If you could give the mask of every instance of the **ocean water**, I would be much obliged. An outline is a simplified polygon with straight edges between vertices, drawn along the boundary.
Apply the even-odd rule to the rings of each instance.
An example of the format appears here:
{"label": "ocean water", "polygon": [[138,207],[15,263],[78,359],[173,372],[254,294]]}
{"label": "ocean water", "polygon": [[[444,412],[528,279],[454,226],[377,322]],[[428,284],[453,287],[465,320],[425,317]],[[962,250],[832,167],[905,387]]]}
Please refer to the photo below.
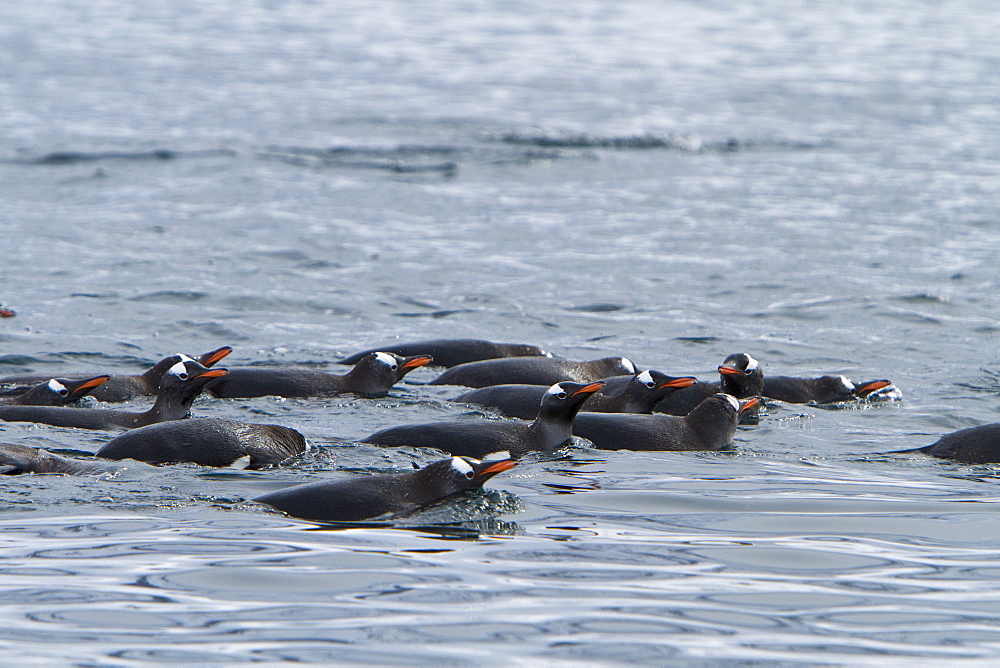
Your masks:
{"label": "ocean water", "polygon": [[[745,350],[774,375],[843,374],[857,381],[891,378],[904,400],[837,410],[774,404],[758,425],[740,428],[733,453],[604,453],[581,446],[527,459],[475,492],[396,523],[327,528],[273,514],[246,500],[297,481],[411,468],[441,455],[341,443],[393,424],[484,416],[447,401],[462,389],[425,385],[437,371],[418,368],[386,398],[198,400],[194,413],[284,424],[303,431],[315,448],[289,468],[257,472],[129,464],[104,477],[28,476],[6,478],[0,492],[0,645],[5,662],[97,664],[291,662],[456,665],[681,664],[685,665],[994,663],[1000,655],[998,469],[883,453],[929,444],[948,431],[1000,420],[1000,12],[992,2],[603,2],[563,4],[460,2],[120,3],[51,1],[0,5],[0,302],[18,313],[0,321],[0,373],[138,371],[167,354],[235,347],[226,362],[325,365],[339,356],[394,340],[459,337],[528,342],[577,360],[624,354],[639,366],[710,378],[725,355]],[[0,439],[87,457],[109,438],[108,433],[0,423]]]}

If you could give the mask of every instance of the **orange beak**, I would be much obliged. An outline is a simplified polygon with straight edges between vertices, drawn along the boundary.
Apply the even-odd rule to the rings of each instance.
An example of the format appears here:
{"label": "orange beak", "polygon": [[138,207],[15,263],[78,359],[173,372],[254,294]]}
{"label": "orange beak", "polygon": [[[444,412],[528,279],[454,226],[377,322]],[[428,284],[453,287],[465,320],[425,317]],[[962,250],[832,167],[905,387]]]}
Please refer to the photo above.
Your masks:
{"label": "orange beak", "polygon": [[742,375],[743,372],[733,367],[724,365],[720,365],[718,368],[719,372],[726,375]]}
{"label": "orange beak", "polygon": [[507,460],[502,460],[492,464],[479,473],[480,476],[485,475],[493,475],[513,468],[518,463],[514,460],[511,459]]}
{"label": "orange beak", "polygon": [[210,353],[209,358],[202,364],[207,367],[212,366],[227,356],[233,351],[232,347],[226,346]]}
{"label": "orange beak", "polygon": [[740,401],[740,407],[739,411],[740,413],[744,412],[749,409],[758,406],[761,402],[760,397],[752,397]]}
{"label": "orange beak", "polygon": [[660,385],[658,389],[666,387],[684,388],[692,385],[697,382],[697,378],[693,377],[682,377],[680,378],[676,378],[661,385]]}
{"label": "orange beak", "polygon": [[228,369],[222,368],[216,369],[211,369],[199,375],[198,377],[207,378],[215,378],[223,376],[228,374]]}
{"label": "orange beak", "polygon": [[433,357],[429,355],[420,356],[414,357],[406,361],[402,364],[402,368],[417,368],[428,364],[433,361]]}
{"label": "orange beak", "polygon": [[104,383],[109,380],[110,376],[105,375],[90,379],[78,386],[76,391],[78,392],[91,389],[96,387]]}
{"label": "orange beak", "polygon": [[579,394],[588,394],[596,392],[602,388],[606,384],[602,381],[597,381],[581,388],[575,392],[570,396],[575,396]]}
{"label": "orange beak", "polygon": [[873,381],[859,388],[855,388],[855,394],[862,397],[889,386],[893,384],[887,380],[876,380],[878,381]]}

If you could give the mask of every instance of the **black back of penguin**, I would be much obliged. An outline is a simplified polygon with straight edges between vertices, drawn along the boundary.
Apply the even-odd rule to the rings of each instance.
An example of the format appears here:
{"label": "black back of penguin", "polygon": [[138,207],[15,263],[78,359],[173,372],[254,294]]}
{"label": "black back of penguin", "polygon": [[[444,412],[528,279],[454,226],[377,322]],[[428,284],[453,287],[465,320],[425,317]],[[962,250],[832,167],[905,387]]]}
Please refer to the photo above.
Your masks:
{"label": "black back of penguin", "polygon": [[353,393],[365,396],[384,396],[407,373],[432,361],[429,355],[404,356],[378,351],[365,356],[346,374],[332,374],[324,371],[291,367],[268,368],[262,367],[231,368],[230,374],[209,386],[209,391],[217,397],[228,398],[247,398],[265,396],[304,397]]}
{"label": "black back of penguin", "polygon": [[572,439],[572,422],[584,401],[603,386],[603,382],[585,383],[573,383],[568,381],[555,384],[547,390],[540,403],[535,420],[531,422],[520,420],[458,420],[397,426],[382,430],[364,438],[360,442],[389,447],[405,446],[435,448],[454,455],[480,458],[497,451],[507,451],[516,457],[532,451],[554,451]]}
{"label": "black back of penguin", "polygon": [[188,462],[205,466],[228,467],[246,458],[244,468],[256,469],[277,465],[304,452],[307,446],[305,439],[298,431],[278,425],[245,423],[239,421],[214,418],[195,418],[186,420],[159,423],[126,432],[106,443],[97,453],[98,457],[115,460],[130,459],[155,464]]}
{"label": "black back of penguin", "polygon": [[535,356],[552,356],[537,346],[526,344],[497,343],[478,339],[433,339],[407,343],[394,343],[353,354],[339,361],[340,364],[355,364],[364,357],[378,351],[390,352],[400,356],[431,355],[435,366],[451,367],[470,362],[506,357]]}
{"label": "black back of penguin", "polygon": [[454,457],[434,462],[417,471],[397,474],[356,475],[349,478],[309,483],[272,492],[253,499],[295,517],[322,522],[359,521],[390,514],[396,515],[409,513],[427,505],[461,492],[480,487],[492,476],[513,466],[514,462],[504,453],[494,453],[481,461],[473,458]]}
{"label": "black back of penguin", "polygon": [[433,385],[457,385],[477,388],[502,384],[529,384],[549,386],[564,380],[585,383],[593,382],[613,376],[634,375],[637,371],[634,364],[625,357],[611,357],[585,361],[576,361],[552,357],[513,357],[486,360],[458,365],[447,370],[429,383]]}
{"label": "black back of penguin", "polygon": [[993,423],[964,429],[947,434],[933,444],[916,450],[936,457],[949,459],[968,464],[981,464],[1000,463],[1000,423]]}
{"label": "black back of penguin", "polygon": [[729,395],[719,393],[707,398],[685,417],[663,415],[580,413],[574,422],[574,435],[588,439],[598,449],[647,451],[660,450],[675,450],[684,451],[729,449],[736,431],[741,411],[750,410],[758,404],[758,398],[752,398],[740,401]]}

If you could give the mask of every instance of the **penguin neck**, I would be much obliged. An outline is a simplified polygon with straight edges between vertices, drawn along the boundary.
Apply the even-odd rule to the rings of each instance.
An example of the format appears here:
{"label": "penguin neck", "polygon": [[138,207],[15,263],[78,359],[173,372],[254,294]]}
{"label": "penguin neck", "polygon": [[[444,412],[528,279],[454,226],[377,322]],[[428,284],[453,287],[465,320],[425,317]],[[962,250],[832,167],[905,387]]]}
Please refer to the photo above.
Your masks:
{"label": "penguin neck", "polygon": [[145,413],[141,413],[139,420],[144,424],[149,424],[182,419],[189,416],[191,406],[197,393],[188,397],[180,397],[175,392],[167,391],[162,391],[157,394],[155,402]]}
{"label": "penguin neck", "polygon": [[528,429],[535,441],[535,450],[548,451],[555,451],[572,439],[572,427],[573,419],[578,411],[573,411],[571,415],[555,415],[544,411],[529,425]]}
{"label": "penguin neck", "polygon": [[715,447],[723,447],[731,443],[736,431],[738,418],[734,419],[730,411],[714,402],[704,402],[692,410],[684,419],[688,426],[708,445]]}

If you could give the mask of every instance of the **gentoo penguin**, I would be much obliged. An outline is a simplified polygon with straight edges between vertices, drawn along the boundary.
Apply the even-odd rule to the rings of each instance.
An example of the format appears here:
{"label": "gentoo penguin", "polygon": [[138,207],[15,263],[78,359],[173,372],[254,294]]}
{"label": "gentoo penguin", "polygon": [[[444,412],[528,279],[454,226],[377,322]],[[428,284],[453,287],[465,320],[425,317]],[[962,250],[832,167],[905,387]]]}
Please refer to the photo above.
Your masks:
{"label": "gentoo penguin", "polygon": [[210,369],[192,360],[176,363],[163,376],[155,404],[144,413],[133,413],[115,410],[38,406],[0,406],[0,420],[14,422],[34,422],[56,426],[95,429],[135,428],[159,422],[182,419],[188,416],[192,402],[208,382],[227,373],[227,369]]}
{"label": "gentoo penguin", "polygon": [[[179,353],[162,359],[141,375],[111,374],[110,379],[90,393],[95,399],[105,402],[124,402],[138,397],[156,395],[164,373],[178,362],[193,359],[206,367],[212,366],[232,352],[232,347],[226,346],[193,358]],[[0,379],[0,384],[34,384],[45,382],[48,378],[35,375],[11,376]]]}
{"label": "gentoo penguin", "polygon": [[268,505],[291,516],[313,521],[328,522],[360,521],[386,515],[397,516],[409,514],[425,506],[455,494],[480,487],[491,477],[514,466],[516,462],[505,452],[497,452],[479,459],[467,457],[454,457],[434,462],[417,471],[397,474],[355,475],[349,478],[307,483],[283,489],[257,497],[254,501]]}
{"label": "gentoo penguin", "polygon": [[82,380],[59,379],[55,378],[39,384],[21,394],[4,399],[0,404],[1,405],[62,406],[77,401],[108,380],[109,376],[105,375]]}
{"label": "gentoo penguin", "polygon": [[450,367],[469,362],[498,358],[526,356],[540,356],[551,357],[551,354],[534,345],[501,343],[475,339],[435,339],[408,343],[391,343],[384,346],[356,353],[340,360],[339,364],[353,365],[366,356],[379,351],[388,352],[402,356],[429,355],[433,357],[433,366]]}
{"label": "gentoo penguin", "polygon": [[584,384],[565,381],[551,386],[542,398],[534,421],[504,420],[452,421],[406,425],[388,428],[364,438],[361,442],[382,446],[405,446],[435,448],[453,455],[481,458],[493,452],[506,451],[516,458],[532,451],[555,451],[572,439],[572,422],[584,401],[603,386],[603,382]]}
{"label": "gentoo penguin", "polygon": [[115,460],[130,459],[156,464],[188,462],[206,466],[258,469],[277,465],[304,452],[307,446],[303,435],[292,429],[277,425],[250,424],[237,421],[213,418],[193,418],[153,424],[126,432],[109,441],[96,453],[98,457]]}
{"label": "gentoo penguin", "polygon": [[574,421],[573,430],[574,435],[588,439],[597,449],[646,451],[661,450],[674,450],[683,451],[728,449],[734,437],[741,412],[751,409],[758,404],[759,398],[755,397],[739,400],[727,394],[719,393],[704,400],[686,416],[682,417],[659,414],[646,415],[598,413],[580,413]]}
{"label": "gentoo penguin", "polygon": [[[654,370],[647,370],[632,376],[616,376],[604,379],[605,386],[586,400],[581,410],[596,412],[649,413],[655,405],[667,395],[696,382],[694,377],[673,377]],[[474,389],[457,397],[451,401],[492,408],[510,417],[530,419],[537,415],[539,403],[548,388],[543,385],[507,384]]]}
{"label": "gentoo penguin", "polygon": [[622,357],[611,357],[588,361],[575,361],[559,358],[533,356],[492,359],[462,364],[449,369],[430,382],[431,385],[456,385],[476,388],[504,384],[530,384],[550,386],[555,383],[565,380],[588,383],[612,376],[636,374],[637,370],[631,361]]}
{"label": "gentoo penguin", "polygon": [[959,430],[945,435],[936,442],[928,446],[911,450],[899,451],[894,454],[921,452],[935,457],[954,460],[962,463],[977,464],[1000,463],[1000,423],[993,423]]}
{"label": "gentoo penguin", "polygon": [[76,475],[99,475],[107,472],[104,468],[88,462],[66,458],[51,453],[45,450],[11,443],[0,443],[0,474],[9,475],[28,473],[60,473]]}
{"label": "gentoo penguin", "polygon": [[219,398],[242,398],[266,396],[303,397],[352,393],[364,396],[384,396],[394,384],[409,372],[432,361],[429,355],[405,357],[379,351],[362,358],[347,374],[339,375],[317,370],[285,367],[279,368],[248,367],[231,369],[228,375],[209,386],[208,391]]}
{"label": "gentoo penguin", "polygon": [[[668,395],[654,408],[654,412],[678,416],[686,415],[708,397],[721,392],[741,399],[760,395],[764,385],[764,376],[758,361],[746,353],[729,354],[718,368],[720,379],[720,383],[698,382],[691,386]],[[755,406],[742,414],[743,418],[752,418],[757,416],[759,406]]]}
{"label": "gentoo penguin", "polygon": [[902,395],[889,380],[876,380],[857,385],[844,376],[827,375],[815,378],[801,378],[782,376],[769,376],[765,378],[762,393],[765,397],[791,403],[811,403],[822,404],[873,398],[898,399]]}

